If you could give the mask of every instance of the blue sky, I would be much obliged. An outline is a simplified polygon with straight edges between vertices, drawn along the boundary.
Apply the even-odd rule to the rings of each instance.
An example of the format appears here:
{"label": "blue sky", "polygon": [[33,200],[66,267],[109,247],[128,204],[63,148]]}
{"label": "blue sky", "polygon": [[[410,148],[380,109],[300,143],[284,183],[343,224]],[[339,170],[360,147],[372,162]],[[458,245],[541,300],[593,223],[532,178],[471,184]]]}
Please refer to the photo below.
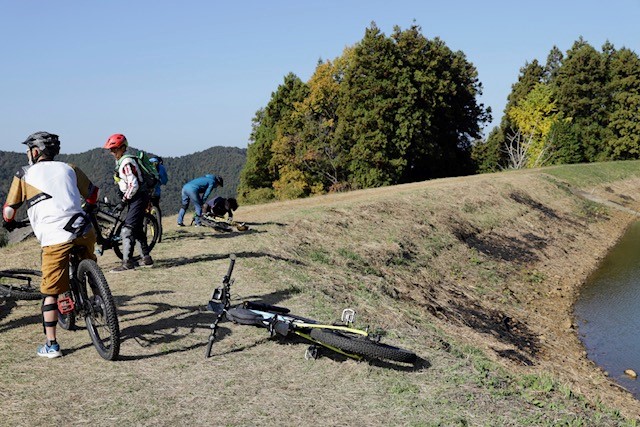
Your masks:
{"label": "blue sky", "polygon": [[235,2],[145,0],[75,1],[0,0],[0,33],[2,60],[0,64],[0,151],[23,151],[19,143],[32,132],[46,130],[60,135],[64,153],[78,153],[103,145],[110,133],[123,132],[132,145],[166,156],[182,156],[217,145],[247,147],[254,112],[265,106],[287,73],[292,72],[307,82],[319,59],[333,59],[341,55],[344,48],[360,41],[372,20],[388,36],[396,24],[405,30],[415,22],[427,38],[439,37],[453,50],[462,50],[477,69],[485,92],[478,100],[493,109],[494,125],[499,123],[510,90],[525,62],[537,59],[543,63],[554,44],[565,52],[580,35],[598,50],[607,39],[617,48],[626,47],[640,53],[640,0],[583,1],[565,0],[526,2],[511,1],[345,0],[304,1],[300,0],[239,1]]}

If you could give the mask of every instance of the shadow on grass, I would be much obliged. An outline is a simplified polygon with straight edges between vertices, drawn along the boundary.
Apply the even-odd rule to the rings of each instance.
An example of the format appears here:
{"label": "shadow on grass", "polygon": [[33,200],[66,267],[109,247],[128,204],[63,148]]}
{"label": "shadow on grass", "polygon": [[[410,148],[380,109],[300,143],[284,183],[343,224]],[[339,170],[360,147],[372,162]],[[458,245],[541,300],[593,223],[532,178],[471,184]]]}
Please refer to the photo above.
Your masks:
{"label": "shadow on grass", "polygon": [[[171,294],[170,289],[150,292],[145,292],[132,296],[119,296],[115,298],[121,325],[121,343],[132,340],[145,349],[159,349],[152,353],[132,355],[121,354],[119,360],[123,361],[149,359],[173,353],[180,353],[199,348],[204,349],[207,345],[211,323],[215,320],[215,315],[205,310],[205,303],[201,306],[181,306],[162,302],[144,301],[138,301],[152,295],[165,294]],[[287,298],[290,292],[281,291],[262,296],[262,301],[269,301],[274,304]],[[229,323],[223,322],[218,326],[216,342],[224,339],[232,333]],[[177,344],[195,334],[202,337],[201,342],[182,346]],[[139,324],[122,327],[134,321]],[[71,353],[78,349],[71,349],[67,352]],[[171,344],[172,348],[168,348],[167,344]]]}
{"label": "shadow on grass", "polygon": [[[212,253],[210,254],[204,254],[192,257],[183,257],[159,259],[155,261],[154,268],[168,268],[201,262],[205,262],[217,260],[228,259],[229,255],[227,254],[222,254]],[[262,252],[243,252],[245,251],[236,253],[237,259],[248,258],[254,258],[265,257],[298,265],[304,265],[300,261]]]}
{"label": "shadow on grass", "polygon": [[[12,319],[5,323],[0,325],[0,333],[10,330],[43,322],[42,321],[42,315],[40,312],[40,302],[36,301],[22,301],[33,304],[33,310],[34,314],[15,319]],[[7,318],[18,305],[16,301],[12,299],[8,299],[3,302],[0,302],[0,322]]]}

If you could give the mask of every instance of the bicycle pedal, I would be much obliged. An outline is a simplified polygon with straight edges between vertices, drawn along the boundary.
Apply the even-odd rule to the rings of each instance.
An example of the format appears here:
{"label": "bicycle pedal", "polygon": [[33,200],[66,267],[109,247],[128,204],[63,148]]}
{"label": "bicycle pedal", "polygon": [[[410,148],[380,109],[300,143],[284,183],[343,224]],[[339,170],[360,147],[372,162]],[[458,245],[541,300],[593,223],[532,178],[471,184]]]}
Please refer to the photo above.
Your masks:
{"label": "bicycle pedal", "polygon": [[58,299],[57,303],[58,307],[58,311],[62,314],[68,314],[74,311],[75,306],[74,302],[69,295],[65,295],[64,297]]}
{"label": "bicycle pedal", "polygon": [[320,351],[320,349],[315,345],[311,345],[306,349],[304,357],[305,357],[305,360],[309,360],[313,359],[314,360],[318,359]]}

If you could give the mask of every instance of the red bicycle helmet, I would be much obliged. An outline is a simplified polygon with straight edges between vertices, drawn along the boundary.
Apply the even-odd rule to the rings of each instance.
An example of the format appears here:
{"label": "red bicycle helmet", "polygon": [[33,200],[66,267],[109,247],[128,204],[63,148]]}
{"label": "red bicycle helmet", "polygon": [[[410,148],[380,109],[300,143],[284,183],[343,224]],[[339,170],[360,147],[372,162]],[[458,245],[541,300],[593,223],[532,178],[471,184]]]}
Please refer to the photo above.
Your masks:
{"label": "red bicycle helmet", "polygon": [[128,144],[126,137],[122,134],[112,134],[108,139],[104,146],[104,148],[108,149],[117,148],[124,146],[126,147]]}

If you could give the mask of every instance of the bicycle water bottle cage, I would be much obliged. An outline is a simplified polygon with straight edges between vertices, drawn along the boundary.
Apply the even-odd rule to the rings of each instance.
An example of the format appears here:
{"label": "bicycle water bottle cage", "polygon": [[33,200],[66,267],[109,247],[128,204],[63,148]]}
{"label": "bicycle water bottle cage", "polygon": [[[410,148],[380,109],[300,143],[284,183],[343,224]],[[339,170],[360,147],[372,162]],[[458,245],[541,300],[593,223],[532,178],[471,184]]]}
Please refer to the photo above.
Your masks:
{"label": "bicycle water bottle cage", "polygon": [[68,314],[72,312],[74,310],[75,306],[74,302],[69,295],[70,294],[64,294],[64,296],[60,296],[58,299],[57,303],[58,307],[58,311],[62,314]]}
{"label": "bicycle water bottle cage", "polygon": [[353,324],[355,321],[356,314],[355,310],[351,309],[348,308],[343,310],[341,318],[341,321],[346,324]]}

